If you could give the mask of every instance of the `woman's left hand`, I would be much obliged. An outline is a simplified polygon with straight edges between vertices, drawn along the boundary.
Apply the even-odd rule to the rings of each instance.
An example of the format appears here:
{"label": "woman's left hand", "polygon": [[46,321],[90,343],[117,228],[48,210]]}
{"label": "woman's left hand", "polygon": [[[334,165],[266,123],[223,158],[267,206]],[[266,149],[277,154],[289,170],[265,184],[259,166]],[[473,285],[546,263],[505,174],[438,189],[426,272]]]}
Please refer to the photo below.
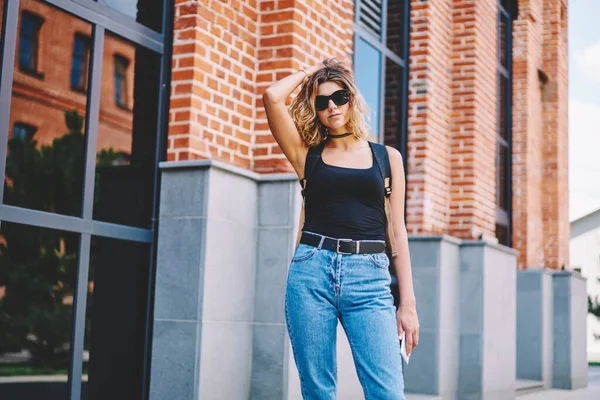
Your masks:
{"label": "woman's left hand", "polygon": [[406,351],[409,356],[414,348],[418,345],[419,337],[419,323],[415,305],[403,305],[401,304],[396,313],[399,338],[403,331],[405,333],[406,347]]}

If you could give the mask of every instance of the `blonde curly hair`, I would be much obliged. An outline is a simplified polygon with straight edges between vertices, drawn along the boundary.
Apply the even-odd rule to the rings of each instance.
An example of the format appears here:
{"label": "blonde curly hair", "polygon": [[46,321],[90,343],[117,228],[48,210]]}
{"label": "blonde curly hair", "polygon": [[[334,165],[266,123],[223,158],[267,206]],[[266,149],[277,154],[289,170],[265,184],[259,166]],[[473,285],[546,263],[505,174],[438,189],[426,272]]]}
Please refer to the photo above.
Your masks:
{"label": "blonde curly hair", "polygon": [[363,97],[357,89],[351,69],[341,61],[332,58],[323,61],[324,67],[305,79],[298,94],[294,99],[289,109],[290,114],[302,139],[308,147],[316,146],[327,138],[327,129],[319,120],[314,104],[320,84],[329,81],[337,83],[343,88],[350,91],[348,129],[357,138],[367,137],[369,133],[367,122],[370,111]]}

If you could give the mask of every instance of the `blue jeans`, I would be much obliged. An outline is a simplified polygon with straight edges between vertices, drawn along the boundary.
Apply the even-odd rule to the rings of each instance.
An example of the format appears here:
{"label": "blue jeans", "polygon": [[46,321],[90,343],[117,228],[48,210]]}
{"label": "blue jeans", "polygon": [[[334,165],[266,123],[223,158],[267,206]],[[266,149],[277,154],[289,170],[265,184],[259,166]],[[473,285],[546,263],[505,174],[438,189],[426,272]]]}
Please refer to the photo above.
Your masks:
{"label": "blue jeans", "polygon": [[341,254],[316,247],[300,244],[296,249],[289,269],[285,301],[285,313],[288,331],[300,380],[303,400],[336,400],[337,365],[336,360],[336,331],[339,318],[349,342],[357,372],[366,400],[404,400],[404,384],[396,318],[396,311],[390,289],[391,278],[388,268],[390,261],[385,253],[367,254]]}

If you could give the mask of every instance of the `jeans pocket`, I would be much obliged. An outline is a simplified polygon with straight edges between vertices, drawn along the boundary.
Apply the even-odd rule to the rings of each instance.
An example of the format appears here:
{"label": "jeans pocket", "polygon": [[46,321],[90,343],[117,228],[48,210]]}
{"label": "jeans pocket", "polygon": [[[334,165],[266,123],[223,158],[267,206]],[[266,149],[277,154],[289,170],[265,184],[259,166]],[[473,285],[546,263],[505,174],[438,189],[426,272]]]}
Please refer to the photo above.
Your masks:
{"label": "jeans pocket", "polygon": [[294,262],[304,261],[309,259],[310,258],[315,254],[318,249],[319,248],[303,244],[299,244],[295,251],[291,261]]}
{"label": "jeans pocket", "polygon": [[375,253],[371,254],[367,254],[367,258],[376,266],[379,268],[383,269],[387,269],[390,265],[390,261],[386,253]]}

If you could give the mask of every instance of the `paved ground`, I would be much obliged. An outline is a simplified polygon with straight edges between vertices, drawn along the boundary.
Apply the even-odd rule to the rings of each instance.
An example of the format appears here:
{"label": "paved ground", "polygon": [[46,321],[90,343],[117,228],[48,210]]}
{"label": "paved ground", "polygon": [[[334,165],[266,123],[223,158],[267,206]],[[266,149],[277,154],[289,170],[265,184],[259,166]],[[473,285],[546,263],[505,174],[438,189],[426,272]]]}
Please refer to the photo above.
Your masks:
{"label": "paved ground", "polygon": [[[588,388],[577,390],[548,390],[522,395],[515,398],[518,400],[600,400],[600,367],[589,367]],[[412,394],[406,394],[406,400],[437,400],[441,398],[434,396],[427,396]]]}
{"label": "paved ground", "polygon": [[521,396],[518,397],[518,400],[600,400],[600,367],[589,367],[588,387],[584,389],[574,390],[571,391],[567,390],[551,390],[538,392]]}

